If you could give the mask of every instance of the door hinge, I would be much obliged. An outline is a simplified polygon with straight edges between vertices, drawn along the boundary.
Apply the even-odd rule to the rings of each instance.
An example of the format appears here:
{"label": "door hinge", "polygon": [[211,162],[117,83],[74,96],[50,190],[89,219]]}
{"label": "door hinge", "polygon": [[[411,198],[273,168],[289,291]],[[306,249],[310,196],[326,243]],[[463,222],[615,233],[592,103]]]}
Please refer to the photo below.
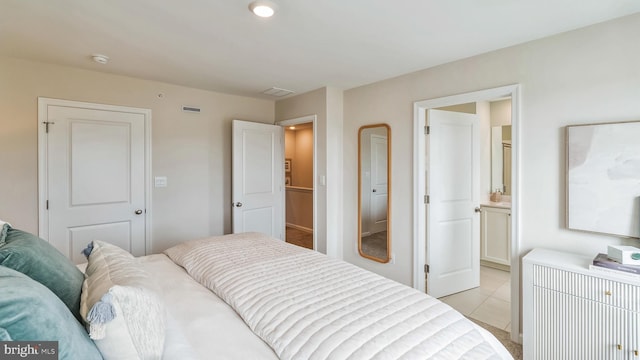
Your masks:
{"label": "door hinge", "polygon": [[49,208],[49,200],[46,200],[46,210],[50,209]]}
{"label": "door hinge", "polygon": [[424,129],[424,133],[425,135],[429,135],[430,133],[430,126],[425,126]]}
{"label": "door hinge", "polygon": [[429,271],[430,269],[428,264],[425,264],[424,267],[424,271],[425,273],[429,273]]}
{"label": "door hinge", "polygon": [[430,203],[430,199],[429,195],[424,195],[424,202],[425,204],[429,204]]}
{"label": "door hinge", "polygon": [[45,122],[47,121],[43,122],[44,125],[45,123],[45,132],[48,133],[49,131],[49,125],[52,125],[56,123],[54,122]]}

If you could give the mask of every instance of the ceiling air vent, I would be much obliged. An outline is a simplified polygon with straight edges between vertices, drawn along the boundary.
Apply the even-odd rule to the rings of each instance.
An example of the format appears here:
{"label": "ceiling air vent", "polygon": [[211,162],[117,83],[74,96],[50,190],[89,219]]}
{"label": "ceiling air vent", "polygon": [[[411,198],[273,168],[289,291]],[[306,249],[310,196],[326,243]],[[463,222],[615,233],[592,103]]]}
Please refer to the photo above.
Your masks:
{"label": "ceiling air vent", "polygon": [[274,87],[272,87],[262,92],[262,94],[268,95],[276,97],[281,97],[289,95],[295,92],[290,90]]}
{"label": "ceiling air vent", "polygon": [[201,111],[201,109],[197,107],[191,106],[182,106],[182,110],[183,112],[196,113],[200,113]]}

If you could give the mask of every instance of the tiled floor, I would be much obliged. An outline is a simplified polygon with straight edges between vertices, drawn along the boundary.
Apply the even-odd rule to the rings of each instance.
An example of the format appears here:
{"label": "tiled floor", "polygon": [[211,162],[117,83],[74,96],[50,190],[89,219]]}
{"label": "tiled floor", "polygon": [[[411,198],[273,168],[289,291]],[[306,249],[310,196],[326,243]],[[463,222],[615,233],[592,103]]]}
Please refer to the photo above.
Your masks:
{"label": "tiled floor", "polygon": [[480,287],[440,298],[444,302],[448,304],[460,312],[464,315],[486,323],[493,326],[511,332],[510,304],[510,273],[505,271],[499,270],[481,265]]}

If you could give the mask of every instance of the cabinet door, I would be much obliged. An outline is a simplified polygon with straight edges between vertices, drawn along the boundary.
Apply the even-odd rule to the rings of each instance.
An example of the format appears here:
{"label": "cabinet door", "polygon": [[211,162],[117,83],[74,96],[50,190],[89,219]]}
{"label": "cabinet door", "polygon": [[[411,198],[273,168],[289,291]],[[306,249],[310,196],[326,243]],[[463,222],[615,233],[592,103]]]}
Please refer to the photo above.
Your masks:
{"label": "cabinet door", "polygon": [[635,354],[638,342],[637,336],[638,314],[627,310],[544,288],[534,286],[533,293],[535,306],[532,310],[534,320],[533,334],[535,347],[532,359],[561,359],[565,360],[600,359],[638,359]]}
{"label": "cabinet door", "polygon": [[504,265],[510,265],[510,256],[511,246],[510,241],[510,210],[506,209],[487,207],[482,207],[481,218],[481,260],[488,261]]}

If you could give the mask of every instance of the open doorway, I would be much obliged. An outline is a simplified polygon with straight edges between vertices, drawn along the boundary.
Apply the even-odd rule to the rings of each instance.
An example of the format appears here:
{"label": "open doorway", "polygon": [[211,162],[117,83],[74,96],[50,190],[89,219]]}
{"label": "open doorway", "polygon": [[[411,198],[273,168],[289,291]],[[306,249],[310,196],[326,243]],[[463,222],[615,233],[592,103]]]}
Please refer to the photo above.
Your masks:
{"label": "open doorway", "polygon": [[284,177],[285,199],[285,241],[292,244],[310,249],[316,249],[314,232],[316,208],[315,183],[316,165],[316,143],[315,116],[310,116],[283,121],[276,123],[284,128]]}
{"label": "open doorway", "polygon": [[[493,89],[429,100],[419,101],[414,104],[414,195],[414,222],[415,226],[414,231],[414,287],[423,291],[427,290],[429,274],[438,261],[447,263],[449,259],[443,258],[433,259],[429,251],[431,239],[427,236],[428,224],[429,192],[434,190],[429,188],[427,180],[430,173],[428,145],[430,140],[428,134],[427,110],[457,106],[464,104],[483,102],[485,108],[489,108],[492,101],[498,100],[511,99],[511,141],[508,155],[503,154],[503,159],[511,156],[511,171],[510,184],[505,182],[495,187],[490,180],[491,169],[487,168],[483,170],[485,179],[481,185],[482,193],[488,196],[499,187],[504,194],[505,186],[510,188],[510,215],[506,217],[507,234],[509,238],[506,248],[500,250],[509,255],[507,262],[510,273],[500,273],[500,279],[494,279],[496,284],[499,281],[509,281],[509,285],[502,288],[505,297],[509,300],[510,310],[503,310],[510,313],[510,326],[506,327],[511,333],[512,341],[520,342],[520,324],[519,255],[517,234],[518,220],[518,165],[517,161],[518,139],[518,84]],[[483,135],[486,144],[490,144],[491,123],[485,123]],[[494,278],[494,271],[505,271],[483,266],[485,279]],[[478,211],[478,217],[483,210],[478,202],[476,209],[472,208],[468,211]],[[490,149],[489,145],[484,148],[484,156],[489,159]],[[495,203],[503,203],[507,201],[495,201]],[[452,258],[460,254],[453,253]],[[476,292],[482,292],[479,288]]]}
{"label": "open doorway", "polygon": [[[437,110],[475,114],[479,121],[478,154],[477,165],[479,170],[475,175],[479,188],[479,206],[474,209],[475,213],[468,212],[480,221],[475,229],[477,251],[475,262],[479,263],[479,270],[476,274],[478,281],[472,286],[458,287],[438,298],[466,316],[510,333],[511,327],[510,258],[510,246],[511,182],[511,98],[507,97],[440,108]],[[459,150],[457,141],[451,151]],[[431,172],[438,171],[431,162]],[[427,284],[427,292],[431,287]],[[435,209],[429,208],[428,213]]]}

